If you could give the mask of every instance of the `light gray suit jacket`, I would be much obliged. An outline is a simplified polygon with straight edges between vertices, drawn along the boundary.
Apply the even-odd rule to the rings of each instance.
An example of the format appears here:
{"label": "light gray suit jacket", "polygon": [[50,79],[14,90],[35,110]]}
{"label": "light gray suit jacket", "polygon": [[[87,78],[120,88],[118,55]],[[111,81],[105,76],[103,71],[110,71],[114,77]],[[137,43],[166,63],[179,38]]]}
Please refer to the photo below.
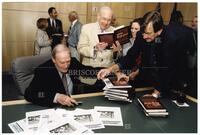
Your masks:
{"label": "light gray suit jacket", "polygon": [[69,32],[68,39],[68,45],[72,47],[76,48],[79,40],[79,38],[81,31],[82,23],[81,23],[78,21],[77,21]]}
{"label": "light gray suit jacket", "polygon": [[38,29],[36,33],[36,38],[34,43],[35,49],[35,55],[44,54],[49,53],[50,55],[51,51],[51,43],[47,34],[46,31],[44,31],[40,29]]}

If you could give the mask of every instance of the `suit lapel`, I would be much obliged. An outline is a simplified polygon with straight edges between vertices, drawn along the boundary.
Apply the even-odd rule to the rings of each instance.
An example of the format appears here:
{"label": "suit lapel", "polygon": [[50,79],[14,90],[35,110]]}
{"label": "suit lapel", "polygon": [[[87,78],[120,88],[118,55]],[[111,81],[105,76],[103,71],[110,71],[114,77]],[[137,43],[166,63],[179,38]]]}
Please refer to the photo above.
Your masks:
{"label": "suit lapel", "polygon": [[78,26],[78,20],[71,29],[70,32],[70,34],[74,32],[76,28],[77,24]]}
{"label": "suit lapel", "polygon": [[53,71],[52,70],[53,77],[54,75],[52,82],[53,80],[52,84],[54,84],[56,90],[60,93],[65,94],[64,86],[62,82],[62,80],[59,74],[57,69],[56,68],[54,64],[52,69]]}

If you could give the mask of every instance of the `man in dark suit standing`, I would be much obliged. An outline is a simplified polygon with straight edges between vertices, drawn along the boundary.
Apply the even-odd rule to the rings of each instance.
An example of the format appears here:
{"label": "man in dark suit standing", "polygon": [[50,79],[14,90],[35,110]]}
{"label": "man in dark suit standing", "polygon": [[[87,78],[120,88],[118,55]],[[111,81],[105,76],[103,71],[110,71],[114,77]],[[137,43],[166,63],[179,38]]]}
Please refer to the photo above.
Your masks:
{"label": "man in dark suit standing", "polygon": [[[103,79],[107,75],[112,72],[116,72],[119,82],[121,78],[124,78],[122,83],[126,83],[130,80],[135,80],[141,78],[142,83],[146,82],[150,83],[150,85],[154,87],[153,93],[150,95],[157,98],[161,96],[163,97],[170,96],[170,90],[173,88],[172,83],[178,83],[180,86],[183,80],[182,76],[176,76],[177,72],[183,71],[184,67],[181,67],[177,64],[183,59],[181,54],[185,53],[185,49],[179,46],[185,46],[187,38],[186,37],[187,35],[182,32],[180,27],[175,27],[172,25],[164,26],[163,20],[161,15],[158,11],[153,11],[147,13],[144,17],[144,22],[143,26],[142,31],[138,32],[136,38],[134,45],[128,52],[126,56],[118,63],[106,69],[102,69],[98,74],[98,79]],[[136,59],[141,53],[141,63],[136,71],[133,71],[127,76],[124,74],[117,71],[124,70],[133,70],[133,67],[136,66]],[[181,73],[184,75],[187,73],[183,72]]]}
{"label": "man in dark suit standing", "polygon": [[82,24],[78,19],[78,15],[76,11],[71,11],[68,16],[68,18],[71,23],[71,25],[68,31],[68,45],[70,49],[72,57],[74,57],[78,60],[80,60],[80,57],[77,51],[77,46],[79,39],[79,38],[81,31]]}
{"label": "man in dark suit standing", "polygon": [[49,38],[52,38],[52,35],[55,34],[59,34],[63,35],[63,33],[62,22],[58,19],[57,18],[58,14],[55,7],[50,7],[48,10],[49,18],[47,19],[48,21],[48,26],[46,30],[47,34],[48,34]]}
{"label": "man in dark suit standing", "polygon": [[78,81],[79,75],[85,76],[89,75],[88,74],[92,76],[91,72],[95,77],[97,72],[94,68],[87,66],[83,65],[74,58],[71,58],[69,48],[65,45],[61,44],[57,44],[59,45],[56,45],[52,52],[52,58],[35,69],[35,75],[32,81],[29,86],[26,90],[24,96],[27,101],[43,106],[52,106],[56,104],[66,105],[68,106],[72,106],[78,102],[69,96],[72,94],[78,94],[82,92],[78,88],[76,84],[80,84],[80,83],[79,79]]}

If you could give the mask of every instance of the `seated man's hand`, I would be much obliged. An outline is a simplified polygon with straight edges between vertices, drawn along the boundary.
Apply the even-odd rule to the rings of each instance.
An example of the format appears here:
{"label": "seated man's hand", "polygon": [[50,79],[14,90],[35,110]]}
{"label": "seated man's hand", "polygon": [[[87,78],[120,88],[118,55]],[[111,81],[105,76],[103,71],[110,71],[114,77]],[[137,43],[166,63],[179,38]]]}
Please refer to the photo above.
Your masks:
{"label": "seated man's hand", "polygon": [[103,79],[112,72],[108,69],[102,69],[98,72],[97,77],[99,79]]}
{"label": "seated man's hand", "polygon": [[97,44],[96,47],[97,51],[101,51],[105,49],[108,45],[108,43],[102,42],[101,42]]}
{"label": "seated man's hand", "polygon": [[124,74],[121,72],[117,72],[116,74],[117,78],[117,83],[119,84],[123,84],[121,85],[126,84],[127,84],[129,80],[129,77]]}
{"label": "seated man's hand", "polygon": [[76,100],[68,96],[63,94],[59,94],[57,98],[57,103],[62,104],[60,105],[74,106],[74,104],[77,104]]}
{"label": "seated man's hand", "polygon": [[129,78],[130,80],[134,80],[135,78],[139,73],[139,69],[135,70],[137,71],[134,71],[129,74]]}

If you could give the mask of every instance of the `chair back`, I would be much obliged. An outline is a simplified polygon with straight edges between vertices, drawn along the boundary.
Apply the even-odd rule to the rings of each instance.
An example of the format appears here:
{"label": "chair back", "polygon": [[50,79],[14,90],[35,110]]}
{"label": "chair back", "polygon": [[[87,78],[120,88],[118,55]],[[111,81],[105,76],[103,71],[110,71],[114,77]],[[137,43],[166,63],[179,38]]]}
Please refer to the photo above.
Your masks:
{"label": "chair back", "polygon": [[34,76],[34,69],[39,66],[39,65],[43,63],[51,58],[50,54],[43,54],[41,55],[29,56],[21,57],[17,58],[12,61],[11,70],[13,78],[15,83],[18,88],[19,92],[19,94],[23,96],[27,87],[28,87]]}

